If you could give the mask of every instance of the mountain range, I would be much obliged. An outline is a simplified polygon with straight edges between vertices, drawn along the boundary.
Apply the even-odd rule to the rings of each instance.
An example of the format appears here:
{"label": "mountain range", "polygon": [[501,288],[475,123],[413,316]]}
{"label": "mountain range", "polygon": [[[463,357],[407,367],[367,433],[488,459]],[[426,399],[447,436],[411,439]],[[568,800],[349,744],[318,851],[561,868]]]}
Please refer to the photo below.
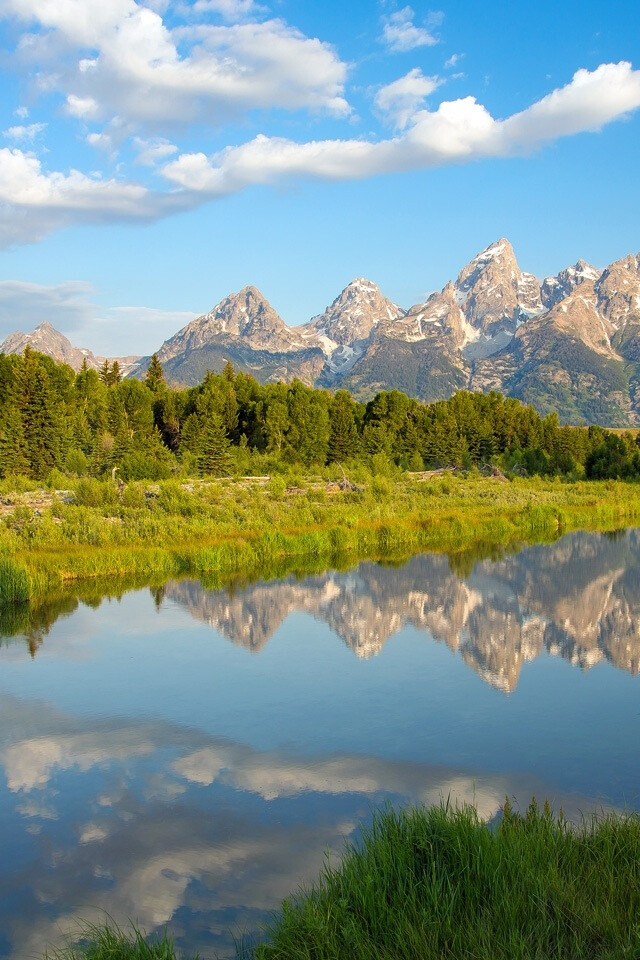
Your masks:
{"label": "mountain range", "polygon": [[[298,379],[318,387],[349,389],[358,399],[368,399],[380,390],[397,388],[426,402],[446,398],[459,389],[486,391],[494,389],[536,407],[543,415],[556,410],[563,422],[624,426],[640,424],[640,254],[625,257],[600,270],[582,260],[543,281],[520,269],[510,242],[501,238],[472,259],[452,282],[406,310],[386,298],[375,283],[363,278],[353,280],[324,312],[301,326],[288,326],[255,286],[249,286],[219,302],[209,313],[195,319],[157,349],[168,381],[187,386],[201,381],[207,370],[220,371],[227,361],[263,382]],[[26,344],[78,368],[84,359],[96,369],[104,360],[74,347],[46,321],[31,334],[12,334],[0,347],[4,353],[21,352]],[[116,358],[128,375],[143,376],[150,358]]]}

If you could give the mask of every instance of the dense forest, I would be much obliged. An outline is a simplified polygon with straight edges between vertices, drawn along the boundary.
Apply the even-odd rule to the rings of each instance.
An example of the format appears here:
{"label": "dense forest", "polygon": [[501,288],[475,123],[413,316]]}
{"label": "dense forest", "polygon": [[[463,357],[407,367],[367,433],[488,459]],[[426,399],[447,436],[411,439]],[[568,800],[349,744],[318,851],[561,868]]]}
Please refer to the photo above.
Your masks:
{"label": "dense forest", "polygon": [[543,418],[531,407],[495,392],[484,395],[460,391],[446,401],[423,404],[396,390],[380,393],[368,403],[357,403],[348,392],[313,389],[298,381],[263,385],[228,364],[221,374],[208,373],[200,385],[184,390],[167,386],[158,357],[153,358],[144,381],[122,378],[117,365],[106,362],[99,372],[85,367],[78,372],[28,348],[23,355],[0,355],[0,475],[46,480],[55,472],[71,476],[116,474],[123,480],[157,480],[176,475],[237,475],[284,471],[295,465],[305,469],[337,462],[346,467],[361,462],[380,474],[399,468],[415,471],[450,466],[472,469],[492,465],[522,475],[561,475],[570,477],[640,479],[640,435],[610,433],[601,427],[562,427],[555,413]]}

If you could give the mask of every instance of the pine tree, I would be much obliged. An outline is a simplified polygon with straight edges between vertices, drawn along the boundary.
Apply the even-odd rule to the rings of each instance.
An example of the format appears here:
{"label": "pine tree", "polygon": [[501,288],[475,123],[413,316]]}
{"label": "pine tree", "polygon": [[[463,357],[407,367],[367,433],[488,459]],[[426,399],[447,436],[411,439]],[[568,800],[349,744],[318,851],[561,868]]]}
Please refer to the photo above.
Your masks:
{"label": "pine tree", "polygon": [[146,386],[155,393],[159,392],[166,384],[164,376],[164,372],[156,352],[152,356],[144,381]]}
{"label": "pine tree", "polygon": [[340,462],[348,460],[357,456],[359,445],[359,438],[355,420],[355,404],[350,394],[344,390],[338,390],[334,396],[330,411],[330,432],[328,458],[329,462]]}
{"label": "pine tree", "polygon": [[212,411],[206,418],[202,430],[197,459],[198,471],[203,475],[223,476],[228,473],[230,465],[229,449],[230,445],[222,417],[218,412]]}
{"label": "pine tree", "polygon": [[10,401],[1,412],[2,416],[0,426],[0,476],[27,474],[29,468],[23,424],[20,410]]}

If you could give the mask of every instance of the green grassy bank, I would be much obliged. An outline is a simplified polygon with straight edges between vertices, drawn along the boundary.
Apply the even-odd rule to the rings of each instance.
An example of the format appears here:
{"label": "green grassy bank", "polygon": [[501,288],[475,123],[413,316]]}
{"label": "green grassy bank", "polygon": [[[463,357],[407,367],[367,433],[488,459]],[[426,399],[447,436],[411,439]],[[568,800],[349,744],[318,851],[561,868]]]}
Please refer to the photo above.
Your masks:
{"label": "green grassy bank", "polygon": [[535,478],[506,481],[477,476],[446,476],[421,480],[405,475],[398,478],[370,477],[356,489],[342,491],[318,478],[298,478],[288,487],[280,476],[263,485],[253,481],[129,484],[121,491],[112,483],[84,479],[65,492],[28,490],[16,495],[4,492],[0,536],[0,604],[41,599],[70,583],[93,578],[162,578],[190,576],[208,579],[212,586],[238,575],[249,577],[304,560],[338,561],[402,556],[424,548],[461,556],[503,548],[512,549],[525,542],[552,540],[570,529],[613,529],[640,521],[640,485],[615,481],[569,483]]}
{"label": "green grassy bank", "polygon": [[[238,949],[243,960],[636,960],[640,955],[640,818],[604,816],[573,828],[533,802],[524,817],[506,807],[496,829],[482,823],[472,808],[435,807],[398,812],[388,809],[376,815],[357,848],[350,846],[338,867],[326,867],[317,885],[286,900],[259,944]],[[69,948],[56,955],[64,960],[137,960],[176,957],[168,939],[148,948],[139,934],[132,939],[118,932],[94,929],[83,947]]]}

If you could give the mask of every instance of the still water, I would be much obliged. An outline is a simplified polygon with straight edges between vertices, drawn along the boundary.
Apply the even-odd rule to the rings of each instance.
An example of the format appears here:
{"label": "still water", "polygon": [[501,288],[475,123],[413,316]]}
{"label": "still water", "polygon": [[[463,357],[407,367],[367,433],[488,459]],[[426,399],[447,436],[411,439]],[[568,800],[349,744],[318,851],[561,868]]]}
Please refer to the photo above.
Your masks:
{"label": "still water", "polygon": [[233,955],[233,938],[256,931],[285,896],[316,877],[330,851],[339,851],[379,803],[431,803],[447,797],[475,802],[483,817],[494,816],[506,794],[524,806],[535,793],[574,817],[600,808],[640,808],[640,530],[605,535],[578,533],[492,561],[459,563],[438,555],[419,555],[401,567],[362,563],[360,567],[209,592],[192,580],[85,601],[70,597],[24,621],[0,622],[0,957],[25,960],[60,942],[81,918],[137,921],[148,931],[167,925],[180,947],[209,957]]}

